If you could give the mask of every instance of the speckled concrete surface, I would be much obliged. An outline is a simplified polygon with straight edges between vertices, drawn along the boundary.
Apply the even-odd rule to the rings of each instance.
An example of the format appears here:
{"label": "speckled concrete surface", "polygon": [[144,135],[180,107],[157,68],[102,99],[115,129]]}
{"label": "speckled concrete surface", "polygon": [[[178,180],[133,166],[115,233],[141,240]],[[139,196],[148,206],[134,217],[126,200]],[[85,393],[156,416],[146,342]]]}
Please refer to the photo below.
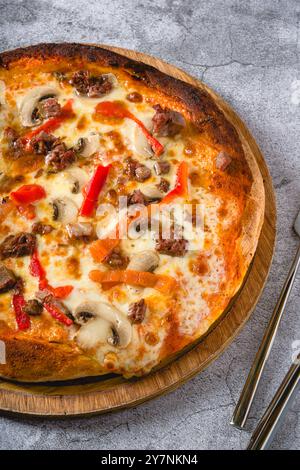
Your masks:
{"label": "speckled concrete surface", "polygon": [[[241,432],[230,427],[229,422],[236,402],[296,249],[298,241],[292,230],[292,224],[300,205],[300,18],[300,4],[298,0],[186,0],[90,0],[86,2],[75,0],[0,0],[0,50],[46,41],[72,41],[105,43],[135,49],[155,55],[180,67],[202,79],[229,101],[250,127],[267,160],[276,188],[278,208],[278,235],[275,258],[268,283],[254,315],[231,347],[203,373],[173,393],[134,409],[95,418],[66,421],[51,421],[0,417],[0,449],[244,449],[250,434],[283,377],[291,361],[293,341],[300,340],[299,275],[297,280],[265,373],[249,422],[248,432]],[[273,443],[273,449],[300,449],[300,401],[298,397]]]}

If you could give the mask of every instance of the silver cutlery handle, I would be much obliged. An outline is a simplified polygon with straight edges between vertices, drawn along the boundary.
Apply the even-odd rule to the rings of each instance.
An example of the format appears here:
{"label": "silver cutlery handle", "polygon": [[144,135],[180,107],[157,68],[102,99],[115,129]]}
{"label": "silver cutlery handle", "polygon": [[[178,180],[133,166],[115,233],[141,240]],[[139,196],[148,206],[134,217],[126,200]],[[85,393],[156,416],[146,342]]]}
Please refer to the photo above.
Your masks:
{"label": "silver cutlery handle", "polygon": [[[259,423],[251,438],[250,442],[246,450],[261,450],[268,449],[275,435],[277,430],[291,403],[296,394],[296,392],[300,383],[300,362],[298,364],[294,364],[290,367],[289,371],[283,381],[273,399]],[[300,355],[298,360],[300,361]]]}
{"label": "silver cutlery handle", "polygon": [[296,255],[287,277],[279,298],[272,315],[263,338],[260,346],[253,363],[245,384],[239,400],[235,409],[231,422],[232,425],[242,429],[245,424],[251,408],[261,376],[272,347],[285,307],[300,263],[300,244],[299,246]]}

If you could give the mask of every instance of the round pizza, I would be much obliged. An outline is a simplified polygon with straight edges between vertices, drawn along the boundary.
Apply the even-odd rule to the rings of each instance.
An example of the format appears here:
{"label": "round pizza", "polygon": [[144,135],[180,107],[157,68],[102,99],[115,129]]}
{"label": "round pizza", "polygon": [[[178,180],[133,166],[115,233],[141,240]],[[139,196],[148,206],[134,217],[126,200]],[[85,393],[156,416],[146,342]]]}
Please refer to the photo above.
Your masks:
{"label": "round pizza", "polygon": [[73,44],[43,44],[0,54],[0,351],[0,376],[21,381],[63,380],[112,373],[130,377],[145,374],[203,336],[223,313],[242,284],[256,249],[264,214],[264,186],[256,161],[209,92],[171,77],[148,65],[96,46]]}

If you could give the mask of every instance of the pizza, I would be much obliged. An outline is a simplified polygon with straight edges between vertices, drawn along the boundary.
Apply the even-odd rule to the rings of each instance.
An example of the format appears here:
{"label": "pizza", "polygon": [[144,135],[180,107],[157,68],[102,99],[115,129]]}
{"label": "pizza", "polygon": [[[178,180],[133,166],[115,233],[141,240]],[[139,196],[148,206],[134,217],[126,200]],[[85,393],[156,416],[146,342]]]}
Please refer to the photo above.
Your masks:
{"label": "pizza", "polygon": [[144,375],[205,335],[226,309],[242,284],[256,249],[264,214],[264,186],[257,163],[234,127],[220,109],[210,93],[167,75],[152,67],[100,47],[75,44],[42,44],[0,54],[0,343],[5,351],[5,360],[0,360],[0,376],[21,381],[63,380],[114,373],[127,377]]}

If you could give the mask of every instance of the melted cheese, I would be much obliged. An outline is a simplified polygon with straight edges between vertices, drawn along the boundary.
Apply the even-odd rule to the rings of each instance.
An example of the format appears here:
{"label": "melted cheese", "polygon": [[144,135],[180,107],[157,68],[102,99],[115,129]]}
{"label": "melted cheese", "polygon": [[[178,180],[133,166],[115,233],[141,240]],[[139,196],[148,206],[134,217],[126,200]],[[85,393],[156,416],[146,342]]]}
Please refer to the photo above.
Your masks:
{"label": "melted cheese", "polygon": [[[51,203],[54,198],[70,198],[79,209],[83,200],[83,193],[72,194],[72,169],[76,171],[76,164],[68,170],[51,175],[45,173],[35,181],[32,174],[26,174],[26,183],[34,182],[44,186],[48,197],[36,204],[38,220],[52,224],[57,230],[51,235],[38,237],[39,254],[46,269],[49,282],[54,287],[70,283],[74,289],[64,302],[71,312],[85,299],[97,302],[109,302],[116,307],[126,316],[130,305],[143,297],[149,304],[145,321],[140,325],[132,325],[132,340],[124,350],[113,346],[106,341],[111,332],[111,325],[104,319],[96,318],[80,328],[79,332],[69,329],[69,338],[74,338],[82,349],[91,351],[104,368],[109,363],[109,367],[122,368],[123,373],[129,375],[149,370],[159,361],[162,348],[168,334],[168,327],[164,327],[166,318],[170,310],[170,301],[153,289],[131,289],[124,285],[119,285],[115,290],[106,291],[89,279],[89,272],[93,269],[106,269],[101,265],[95,263],[91,257],[87,245],[70,245],[64,227],[53,221]],[[215,249],[219,246],[218,226],[219,222],[218,210],[222,204],[217,196],[200,186],[190,186],[190,199],[200,202],[204,208],[204,226],[197,231],[191,224],[183,221],[191,237],[190,250],[184,258],[160,255],[160,263],[155,272],[172,276],[178,280],[181,290],[176,305],[176,313],[180,335],[194,338],[205,332],[210,323],[206,320],[210,313],[210,307],[206,299],[207,295],[218,292],[222,283],[226,278],[223,255]],[[160,180],[153,170],[154,161],[150,156],[147,142],[134,122],[128,119],[123,120],[120,124],[99,122],[92,118],[96,104],[105,100],[115,100],[124,101],[128,92],[126,87],[118,83],[110,94],[98,99],[93,99],[77,96],[72,87],[66,86],[61,89],[59,100],[62,105],[69,99],[73,99],[73,108],[76,115],[75,119],[65,121],[54,133],[58,137],[62,138],[68,147],[75,145],[79,138],[88,136],[93,131],[101,137],[102,145],[99,159],[99,163],[122,162],[123,155],[116,152],[111,156],[112,142],[108,135],[109,131],[117,131],[121,137],[127,152],[140,162],[152,169],[151,185],[157,184]],[[165,158],[171,162],[171,169],[168,177],[171,189],[175,184],[177,164],[185,158],[184,151],[184,143],[180,137],[160,139],[165,147]],[[25,298],[33,298],[38,288],[37,279],[28,275],[29,258],[25,257],[20,260],[10,260],[16,274],[26,279]],[[122,250],[127,255],[155,247],[155,234],[149,230],[146,237],[122,240]],[[126,101],[129,110],[149,128],[154,111],[151,105],[145,102],[137,105]],[[196,260],[199,250],[207,256],[209,269],[207,273],[199,276],[190,271],[191,261]],[[13,233],[17,231],[30,231],[32,223],[20,217],[10,216],[5,223],[8,229]],[[97,234],[109,233],[115,222],[115,214],[110,219],[99,221]],[[46,73],[41,73],[30,85],[30,87],[42,83],[57,86],[56,82]],[[67,267],[67,260],[73,257],[78,261],[77,271],[80,277],[71,277]],[[18,106],[27,90],[21,87],[11,92],[13,99]],[[88,182],[93,172],[92,164],[81,168],[83,179]],[[200,159],[190,162],[191,171],[201,172],[203,164]],[[151,184],[147,181],[143,183],[136,183],[134,188],[143,191],[143,186]],[[84,119],[87,123],[82,130],[79,125]],[[11,312],[8,323],[13,324],[13,316]],[[16,107],[11,110],[17,119]],[[0,311],[0,320],[5,315]],[[230,218],[224,224],[230,225]],[[9,299],[9,293],[2,298]]]}

